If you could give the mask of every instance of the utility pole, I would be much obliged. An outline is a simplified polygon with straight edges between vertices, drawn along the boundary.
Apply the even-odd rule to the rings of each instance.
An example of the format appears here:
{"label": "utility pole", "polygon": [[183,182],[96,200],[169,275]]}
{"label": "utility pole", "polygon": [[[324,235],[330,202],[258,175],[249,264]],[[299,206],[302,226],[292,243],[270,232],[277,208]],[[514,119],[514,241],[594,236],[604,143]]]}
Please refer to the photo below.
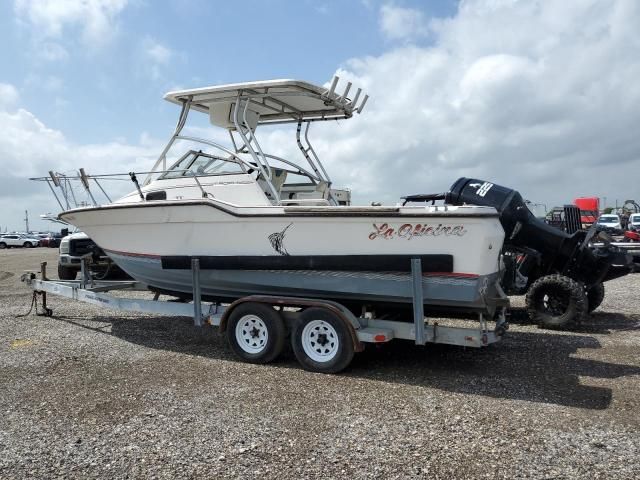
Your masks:
{"label": "utility pole", "polygon": [[26,233],[29,233],[29,227],[28,212],[29,211],[25,210],[25,217]]}

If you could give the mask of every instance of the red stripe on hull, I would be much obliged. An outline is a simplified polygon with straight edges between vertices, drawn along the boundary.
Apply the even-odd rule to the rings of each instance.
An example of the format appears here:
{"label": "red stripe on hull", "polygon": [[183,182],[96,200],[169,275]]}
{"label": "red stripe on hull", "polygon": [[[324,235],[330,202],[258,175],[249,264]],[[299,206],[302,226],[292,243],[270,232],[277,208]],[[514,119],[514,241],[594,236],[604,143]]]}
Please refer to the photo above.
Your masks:
{"label": "red stripe on hull", "polygon": [[106,252],[124,256],[137,257],[148,258],[161,259],[161,255],[149,254],[135,253],[119,251],[104,249],[102,249]]}

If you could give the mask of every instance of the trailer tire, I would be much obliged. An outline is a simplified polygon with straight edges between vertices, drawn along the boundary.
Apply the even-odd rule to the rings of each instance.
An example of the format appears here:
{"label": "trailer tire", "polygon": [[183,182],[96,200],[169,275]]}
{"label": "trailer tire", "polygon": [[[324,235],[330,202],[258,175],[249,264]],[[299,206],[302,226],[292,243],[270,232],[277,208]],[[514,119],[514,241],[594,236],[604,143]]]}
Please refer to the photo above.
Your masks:
{"label": "trailer tire", "polygon": [[320,307],[312,307],[303,311],[295,325],[291,336],[292,346],[295,356],[303,368],[308,371],[323,373],[337,373],[345,369],[351,362],[355,352],[351,335],[344,321],[328,310]]}
{"label": "trailer tire", "polygon": [[588,307],[587,295],[582,284],[568,277],[557,274],[541,277],[532,284],[526,296],[527,311],[531,320],[540,326],[551,329],[560,329],[579,324],[587,313]]}
{"label": "trailer tire", "polygon": [[75,280],[77,275],[77,270],[75,269],[69,268],[62,265],[58,264],[58,278],[61,280]]}
{"label": "trailer tire", "polygon": [[4,242],[0,242],[0,249],[4,249],[7,248],[7,244]]}
{"label": "trailer tire", "polygon": [[603,283],[599,283],[586,290],[586,293],[588,301],[588,312],[590,313],[600,306],[604,299],[605,293],[605,287]]}
{"label": "trailer tire", "polygon": [[258,303],[249,302],[238,305],[230,314],[226,331],[228,342],[235,354],[246,362],[257,364],[263,364],[273,361],[281,354],[285,344],[286,329],[281,315],[270,306]]}

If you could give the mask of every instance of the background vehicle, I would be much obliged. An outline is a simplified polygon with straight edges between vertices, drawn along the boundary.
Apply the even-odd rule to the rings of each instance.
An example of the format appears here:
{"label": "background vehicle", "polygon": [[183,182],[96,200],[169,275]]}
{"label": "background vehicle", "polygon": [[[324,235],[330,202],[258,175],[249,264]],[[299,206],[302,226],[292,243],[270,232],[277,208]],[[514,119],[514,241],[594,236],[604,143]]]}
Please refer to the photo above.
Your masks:
{"label": "background vehicle", "polygon": [[68,233],[63,234],[61,233],[54,233],[49,236],[47,246],[51,248],[58,248],[63,237],[67,235]]}
{"label": "background vehicle", "polygon": [[84,232],[79,232],[66,236],[60,240],[58,263],[58,277],[62,280],[74,280],[81,269],[82,258],[86,256],[90,257],[89,267],[92,275],[96,278],[101,279],[111,276],[126,276],[126,274],[113,263],[100,247],[98,247]]}
{"label": "background vehicle", "polygon": [[39,246],[44,247],[48,246],[50,241],[50,234],[48,233],[40,233],[36,235],[35,235],[39,240]]}
{"label": "background vehicle", "polygon": [[581,219],[582,227],[586,229],[596,222],[598,218],[600,209],[599,201],[599,197],[582,197],[574,199],[573,203],[580,209],[581,215]]}
{"label": "background vehicle", "polygon": [[483,180],[461,178],[452,187],[446,198],[446,202],[457,206],[465,203],[492,206],[500,213],[500,221],[505,231],[506,239],[503,247],[505,270],[502,285],[505,293],[512,295],[526,295],[527,313],[532,321],[548,328],[564,328],[572,324],[577,324],[590,312],[599,306],[604,297],[604,282],[626,275],[634,269],[632,259],[627,252],[609,244],[593,249],[588,245],[596,233],[595,229],[577,231],[571,234],[536,219],[525,206],[522,197],[517,191],[490,183],[478,194],[476,185],[483,185]]}
{"label": "background vehicle", "polygon": [[622,226],[620,216],[616,214],[602,214],[598,219],[597,223],[597,227],[598,231],[604,231],[607,233],[618,234],[622,234]]}
{"label": "background vehicle", "polygon": [[640,231],[640,213],[635,213],[637,214],[631,214],[629,217],[628,229],[632,231]]}
{"label": "background vehicle", "polygon": [[580,209],[574,205],[565,205],[562,207],[555,207],[548,213],[544,219],[546,223],[567,233],[572,234],[583,228]]}
{"label": "background vehicle", "polygon": [[35,237],[23,235],[15,234],[8,234],[0,237],[0,249],[15,247],[19,247],[30,248],[39,246],[40,242],[40,239]]}

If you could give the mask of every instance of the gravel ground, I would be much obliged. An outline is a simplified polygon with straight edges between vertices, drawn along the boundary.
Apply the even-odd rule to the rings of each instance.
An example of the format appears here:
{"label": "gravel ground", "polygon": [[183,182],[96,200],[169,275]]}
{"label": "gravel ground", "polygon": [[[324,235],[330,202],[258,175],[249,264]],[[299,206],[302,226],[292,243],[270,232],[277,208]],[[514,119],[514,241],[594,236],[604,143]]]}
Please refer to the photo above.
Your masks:
{"label": "gravel ground", "polygon": [[213,329],[197,330],[188,318],[163,318],[106,311],[50,296],[54,317],[16,317],[29,309],[30,291],[18,281],[25,269],[36,269],[43,258],[55,265],[55,249],[0,250],[0,478],[172,478],[195,477],[291,478],[340,477],[363,478],[639,478],[640,428],[640,274],[610,282],[604,304],[579,331],[555,332],[524,324],[513,325],[504,341],[480,350],[441,346],[417,347],[401,340],[357,354],[349,370],[336,376],[307,373],[297,366],[290,351],[274,364],[259,367],[236,361],[224,339]]}

